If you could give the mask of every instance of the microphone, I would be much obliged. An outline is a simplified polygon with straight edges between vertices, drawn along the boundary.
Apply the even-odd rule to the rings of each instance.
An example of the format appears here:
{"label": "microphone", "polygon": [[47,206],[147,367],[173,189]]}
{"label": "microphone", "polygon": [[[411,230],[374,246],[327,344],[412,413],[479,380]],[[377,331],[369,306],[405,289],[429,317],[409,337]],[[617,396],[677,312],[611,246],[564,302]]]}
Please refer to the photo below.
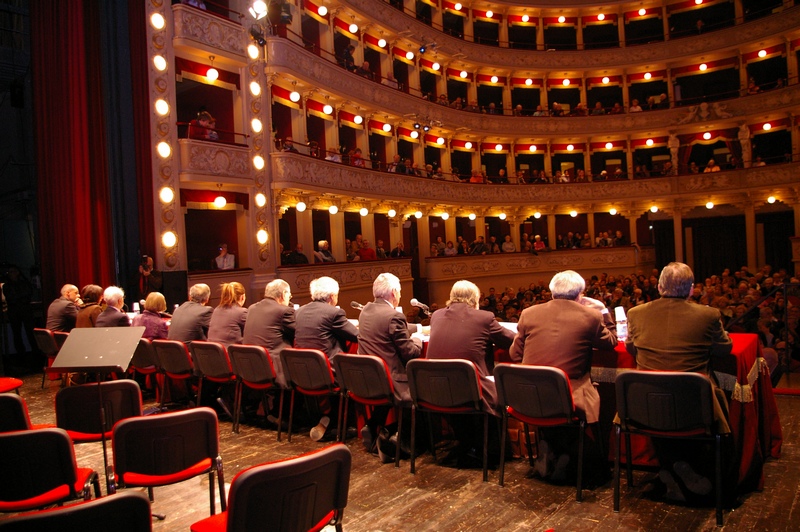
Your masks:
{"label": "microphone", "polygon": [[361,304],[356,301],[351,301],[350,306],[355,309],[360,310],[362,310],[364,307],[365,306]]}
{"label": "microphone", "polygon": [[423,303],[419,302],[415,297],[410,300],[410,304],[423,310],[428,313],[430,313],[430,308],[426,305]]}

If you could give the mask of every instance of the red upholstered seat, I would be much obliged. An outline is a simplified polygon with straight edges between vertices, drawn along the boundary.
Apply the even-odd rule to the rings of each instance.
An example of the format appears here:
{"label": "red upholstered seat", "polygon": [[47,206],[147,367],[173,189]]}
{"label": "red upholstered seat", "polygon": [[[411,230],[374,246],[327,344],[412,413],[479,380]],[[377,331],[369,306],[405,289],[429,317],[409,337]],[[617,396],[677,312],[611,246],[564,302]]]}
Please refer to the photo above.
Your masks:
{"label": "red upholstered seat", "polygon": [[23,381],[19,379],[10,377],[0,377],[0,393],[4,393],[12,391],[17,391],[23,385]]}

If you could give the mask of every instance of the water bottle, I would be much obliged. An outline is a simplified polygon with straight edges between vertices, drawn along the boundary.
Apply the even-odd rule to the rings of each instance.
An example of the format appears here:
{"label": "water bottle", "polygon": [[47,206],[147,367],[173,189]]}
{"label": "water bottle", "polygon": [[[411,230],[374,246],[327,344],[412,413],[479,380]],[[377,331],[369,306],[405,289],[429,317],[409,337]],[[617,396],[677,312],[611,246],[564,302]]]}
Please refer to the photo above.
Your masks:
{"label": "water bottle", "polygon": [[615,308],[616,333],[619,341],[625,341],[628,335],[628,331],[627,320],[624,309],[621,305]]}

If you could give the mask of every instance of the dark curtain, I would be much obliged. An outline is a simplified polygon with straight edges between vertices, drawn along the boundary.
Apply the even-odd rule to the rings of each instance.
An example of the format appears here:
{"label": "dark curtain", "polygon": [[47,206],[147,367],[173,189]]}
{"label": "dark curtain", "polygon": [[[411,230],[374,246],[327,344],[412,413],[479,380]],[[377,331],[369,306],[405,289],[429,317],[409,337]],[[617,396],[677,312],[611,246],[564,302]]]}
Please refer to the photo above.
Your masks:
{"label": "dark curtain", "polygon": [[90,282],[108,286],[115,278],[113,242],[111,232],[108,173],[107,168],[99,32],[94,31],[99,10],[96,2],[85,0],[62,2],[55,0],[30,0],[32,68],[40,223],[42,278],[44,298],[56,296],[60,286],[67,282],[81,286]]}
{"label": "dark curtain", "polygon": [[[146,23],[146,11],[143,0],[129,0],[128,11],[131,84],[131,91],[133,111],[133,123],[135,170],[138,198],[138,218],[140,254],[156,255],[156,241],[154,215],[153,188],[151,140],[150,129],[148,66]],[[157,269],[163,265],[156,264]]]}
{"label": "dark curtain", "polygon": [[669,263],[675,260],[675,245],[674,224],[672,220],[660,220],[652,222],[653,244],[655,248],[656,266],[659,270]]}
{"label": "dark curtain", "polygon": [[719,275],[726,267],[734,271],[747,264],[746,240],[741,236],[745,234],[745,223],[744,216],[731,216],[729,217],[702,218],[683,221],[684,225],[692,227],[693,235],[694,275],[696,280],[702,280],[713,275]]}

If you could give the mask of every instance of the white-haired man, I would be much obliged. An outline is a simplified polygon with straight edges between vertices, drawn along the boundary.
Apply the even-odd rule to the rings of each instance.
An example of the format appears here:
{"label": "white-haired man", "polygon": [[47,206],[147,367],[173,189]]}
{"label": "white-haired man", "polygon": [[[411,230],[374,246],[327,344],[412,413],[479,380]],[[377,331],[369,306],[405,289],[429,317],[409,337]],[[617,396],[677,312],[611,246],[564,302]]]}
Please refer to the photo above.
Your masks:
{"label": "white-haired man", "polygon": [[[401,284],[399,279],[391,273],[381,273],[373,283],[373,291],[374,301],[366,304],[359,316],[359,339],[358,353],[378,356],[385,361],[394,384],[394,393],[398,400],[411,401],[405,366],[408,361],[421,355],[422,343],[419,339],[410,337],[406,317],[395,309],[401,301]],[[365,446],[370,450],[375,439],[377,427],[384,424],[389,411],[388,407],[376,408],[362,431]]]}
{"label": "white-haired man", "polygon": [[[510,350],[512,360],[521,360],[524,365],[552,366],[563,370],[570,381],[574,405],[579,415],[589,423],[599,422],[600,398],[591,381],[591,368],[592,352],[594,348],[609,350],[617,346],[616,326],[608,310],[602,302],[582,295],[585,289],[585,281],[576,271],[568,270],[556,274],[548,284],[553,299],[546,303],[529,307],[521,313],[518,324],[518,333]],[[567,452],[570,446],[569,440],[557,432],[552,431],[547,434],[548,440],[540,438],[536,469],[540,476],[560,481],[565,480],[571,458]],[[600,474],[607,477],[608,471],[607,466]]]}
{"label": "white-haired man", "polygon": [[280,354],[283,349],[293,345],[295,336],[295,312],[290,302],[292,296],[290,286],[287,282],[281,279],[275,279],[266,285],[263,299],[257,303],[249,307],[243,335],[242,343],[246,345],[258,345],[266,348],[272,361],[276,374],[277,381],[281,387],[286,387],[286,381],[280,358]]}
{"label": "white-haired man", "polygon": [[192,286],[189,291],[189,300],[181,305],[174,311],[171,321],[168,336],[168,340],[174,340],[188,343],[194,340],[206,340],[213,308],[207,306],[211,292],[208,285],[200,283]]}
{"label": "white-haired man", "polygon": [[[311,281],[310,285],[311,301],[296,311],[296,320],[295,343],[297,347],[322,350],[331,360],[338,354],[346,350],[346,343],[357,341],[358,337],[358,331],[354,325],[347,320],[345,311],[337,307],[339,290],[337,281],[329,277],[324,276]],[[318,442],[324,437],[330,422],[331,407],[326,399],[320,405],[323,415],[318,425],[311,429],[310,438]]]}
{"label": "white-haired man", "polygon": [[95,327],[125,327],[130,326],[130,320],[123,310],[124,302],[124,292],[120,287],[114,286],[109,286],[104,291],[103,298],[107,306],[105,310],[98,315],[95,325]]}
{"label": "white-haired man", "polygon": [[79,290],[75,285],[65,284],[61,289],[60,296],[49,305],[47,315],[46,328],[52,331],[68,332],[75,327],[77,317],[79,310],[79,306],[83,304],[79,296]]}

